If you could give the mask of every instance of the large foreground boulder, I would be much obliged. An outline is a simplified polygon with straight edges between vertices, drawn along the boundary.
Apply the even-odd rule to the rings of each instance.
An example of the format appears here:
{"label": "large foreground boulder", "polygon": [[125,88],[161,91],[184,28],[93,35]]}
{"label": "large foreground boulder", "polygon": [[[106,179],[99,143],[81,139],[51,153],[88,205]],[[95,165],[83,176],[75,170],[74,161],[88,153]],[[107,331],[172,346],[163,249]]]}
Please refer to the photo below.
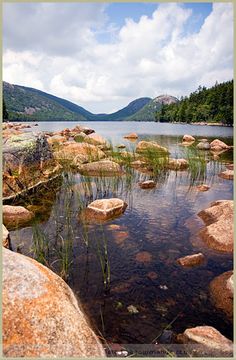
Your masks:
{"label": "large foreground boulder", "polygon": [[212,280],[209,287],[210,289],[211,298],[213,302],[217,309],[218,309],[225,313],[228,318],[232,321],[233,319],[233,295],[234,291],[233,284],[233,271],[228,271],[218,276]]}
{"label": "large foreground boulder", "polygon": [[3,249],[3,310],[2,317],[3,321],[2,330],[3,352],[5,357],[86,357],[105,356],[103,348],[91,328],[72,291],[62,279],[47,268],[36,261],[25,256]]}
{"label": "large foreground boulder", "polygon": [[226,356],[233,356],[233,345],[232,341],[223,336],[219,331],[214,328],[210,326],[196,326],[198,327],[186,329],[183,334],[178,335],[177,339],[179,343],[187,344],[186,349],[188,354],[204,357],[205,356],[213,357]]}
{"label": "large foreground boulder", "polygon": [[200,231],[200,235],[204,242],[210,247],[216,250],[226,252],[233,252],[233,201],[229,200],[220,200],[211,203],[210,207],[198,213],[198,216],[203,220],[206,225],[206,227]]}
{"label": "large foreground boulder", "polygon": [[34,134],[30,132],[13,136],[8,139],[4,144],[3,149],[3,161],[4,171],[6,167],[17,168],[24,166],[27,166],[35,164],[39,164],[43,162],[52,158],[52,153],[46,138],[44,134]]}
{"label": "large foreground boulder", "polygon": [[156,153],[160,153],[169,154],[169,152],[167,148],[163,147],[157,143],[153,141],[141,141],[137,143],[136,152],[139,153],[149,153],[147,152]]}
{"label": "large foreground boulder", "polygon": [[88,222],[101,222],[109,220],[113,218],[121,215],[125,210],[127,206],[127,202],[126,204],[123,200],[116,198],[111,198],[109,199],[99,199],[94,201],[90,204],[88,206],[80,215],[80,217],[83,221]]}
{"label": "large foreground boulder", "polygon": [[122,174],[122,170],[119,164],[118,164],[113,161],[109,160],[100,160],[102,161],[98,161],[80,165],[78,168],[79,172],[85,175],[92,176],[115,176],[120,175]]}
{"label": "large foreground boulder", "polygon": [[36,188],[40,185],[60,175],[60,168],[57,167],[58,164],[53,157],[53,154],[45,136],[41,134],[26,133],[18,136],[12,136],[5,141],[3,147],[3,200],[12,198],[28,191],[29,189]]}

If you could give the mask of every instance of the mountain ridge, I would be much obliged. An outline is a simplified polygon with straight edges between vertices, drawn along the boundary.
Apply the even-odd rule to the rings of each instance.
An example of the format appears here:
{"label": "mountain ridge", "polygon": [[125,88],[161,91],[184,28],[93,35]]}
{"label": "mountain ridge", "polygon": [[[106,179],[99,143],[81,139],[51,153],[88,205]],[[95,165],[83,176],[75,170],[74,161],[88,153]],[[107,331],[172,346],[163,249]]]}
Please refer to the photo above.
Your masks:
{"label": "mountain ridge", "polygon": [[[9,120],[24,121],[110,121],[135,120],[135,114],[143,114],[142,110],[146,108],[148,111],[143,116],[146,121],[152,121],[154,118],[154,114],[161,106],[160,102],[155,102],[158,97],[153,99],[146,97],[142,97],[131,101],[128,105],[121,109],[110,114],[94,114],[81,106],[70,101],[53,95],[31,87],[13,84],[3,81],[3,95],[6,107],[9,114]],[[161,95],[162,97],[173,98],[171,95]]]}

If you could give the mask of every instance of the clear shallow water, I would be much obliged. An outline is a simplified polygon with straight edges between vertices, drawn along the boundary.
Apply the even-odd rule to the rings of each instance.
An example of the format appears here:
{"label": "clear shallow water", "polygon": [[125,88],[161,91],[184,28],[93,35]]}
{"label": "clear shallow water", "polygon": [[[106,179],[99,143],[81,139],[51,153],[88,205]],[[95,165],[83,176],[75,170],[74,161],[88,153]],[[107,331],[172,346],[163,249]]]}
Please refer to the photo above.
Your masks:
{"label": "clear shallow water", "polygon": [[[48,251],[44,254],[49,266],[59,273],[63,270],[63,256],[67,253],[70,261],[68,266],[69,276],[67,281],[79,298],[94,326],[107,341],[125,344],[150,344],[168,327],[175,333],[183,332],[187,327],[202,325],[213,326],[228,337],[232,338],[232,326],[222,314],[212,305],[208,291],[209,282],[216,276],[233,268],[232,256],[208,249],[196,235],[202,225],[201,221],[195,222],[195,215],[201,210],[209,206],[210,202],[221,199],[233,199],[233,182],[221,179],[218,174],[225,166],[225,162],[233,160],[231,151],[221,156],[219,161],[211,161],[207,163],[205,183],[212,187],[206,192],[198,192],[195,186],[203,182],[203,178],[198,179],[190,188],[190,173],[169,171],[156,177],[157,189],[147,190],[140,189],[137,182],[153,177],[134,170],[130,177],[98,179],[94,178],[88,179],[78,174],[64,174],[63,179],[47,191],[27,201],[41,209],[38,213],[38,221],[34,226],[10,232],[15,251],[19,247],[23,253],[36,257],[40,255],[40,247],[48,247]],[[92,122],[85,124],[95,129],[104,137],[112,139],[114,143],[126,143],[122,135],[135,130],[142,137],[157,141],[171,150],[172,156],[186,157],[186,149],[179,145],[183,134],[188,133],[209,139],[218,137],[228,143],[232,143],[231,128],[184,125],[168,125],[158,129],[154,123],[138,123],[136,128],[133,123],[106,123],[104,128],[101,124]],[[120,197],[128,203],[127,211],[120,217],[102,225],[88,225],[85,229],[79,218],[81,204],[87,204],[96,198]],[[199,252],[204,252],[206,259],[203,265],[188,269],[181,268],[175,261],[180,257]],[[133,304],[140,313],[130,314],[126,308]],[[102,271],[106,258],[108,266],[105,277]],[[66,127],[75,127],[75,122],[71,125],[58,123],[62,129]],[[110,271],[110,282],[108,287],[104,287],[104,278],[108,280]],[[162,134],[168,129],[171,135]],[[57,127],[53,131],[61,129]]]}

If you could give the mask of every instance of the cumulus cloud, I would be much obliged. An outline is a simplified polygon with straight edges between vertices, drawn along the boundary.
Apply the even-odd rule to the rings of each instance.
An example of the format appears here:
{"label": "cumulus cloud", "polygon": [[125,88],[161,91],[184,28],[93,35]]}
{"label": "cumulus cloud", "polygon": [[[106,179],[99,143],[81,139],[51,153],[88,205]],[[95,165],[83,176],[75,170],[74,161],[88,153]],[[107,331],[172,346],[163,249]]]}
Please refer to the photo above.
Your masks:
{"label": "cumulus cloud", "polygon": [[[233,11],[231,3],[215,3],[211,12],[198,32],[188,34],[185,29],[193,17],[192,11],[181,4],[172,3],[159,5],[151,17],[143,16],[136,22],[131,19],[126,19],[125,25],[118,30],[110,24],[103,4],[92,4],[72,3],[65,4],[38,4],[29,6],[28,14],[21,23],[17,22],[22,12],[21,4],[5,4],[4,19],[4,80],[28,86],[33,86],[75,102],[95,112],[107,112],[116,110],[136,98],[143,96],[155,97],[166,92],[176,96],[185,95],[193,91],[200,85],[211,86],[217,81],[224,81],[233,78]],[[101,43],[95,35],[104,31],[114,31],[111,41]],[[20,31],[13,30],[12,19],[20,25]],[[15,9],[11,14],[7,13],[11,5]],[[32,32],[28,35],[27,29],[32,26]],[[42,32],[38,31],[42,26]]]}

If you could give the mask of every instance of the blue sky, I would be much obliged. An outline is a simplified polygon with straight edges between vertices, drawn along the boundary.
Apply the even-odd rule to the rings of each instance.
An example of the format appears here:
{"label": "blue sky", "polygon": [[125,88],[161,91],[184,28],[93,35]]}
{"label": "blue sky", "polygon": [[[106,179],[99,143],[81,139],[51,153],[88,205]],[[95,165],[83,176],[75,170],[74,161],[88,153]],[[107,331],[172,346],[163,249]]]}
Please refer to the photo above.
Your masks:
{"label": "blue sky", "polygon": [[[106,11],[109,17],[110,21],[115,23],[120,26],[123,26],[125,23],[125,18],[129,17],[133,19],[134,21],[138,21],[141,16],[146,15],[150,18],[158,6],[158,3],[149,3],[112,3],[108,4]],[[212,3],[182,3],[183,7],[191,9],[193,11],[196,18],[196,22],[194,25],[194,30],[198,30],[202,24],[205,18],[209,15],[212,10]]]}
{"label": "blue sky", "polygon": [[17,3],[4,3],[3,8],[3,79],[11,83],[37,88],[74,102],[93,112],[112,112],[126,105],[136,98],[149,96],[153,98],[162,94],[168,94],[179,97],[187,95],[201,85],[209,87],[218,82],[233,79],[233,3],[86,3]]}
{"label": "blue sky", "polygon": [[[143,3],[111,3],[107,4],[106,13],[108,16],[108,22],[113,24],[118,29],[125,25],[125,20],[128,18],[132,18],[135,22],[139,21],[141,16],[145,15],[151,18],[153,13],[158,7],[159,3]],[[185,29],[185,33],[190,33],[199,31],[206,17],[211,13],[212,9],[212,3],[182,3],[183,8],[192,9],[193,15],[191,21],[189,21]],[[97,36],[98,41],[100,41],[104,43],[112,41],[113,38],[110,33],[99,33]]]}

